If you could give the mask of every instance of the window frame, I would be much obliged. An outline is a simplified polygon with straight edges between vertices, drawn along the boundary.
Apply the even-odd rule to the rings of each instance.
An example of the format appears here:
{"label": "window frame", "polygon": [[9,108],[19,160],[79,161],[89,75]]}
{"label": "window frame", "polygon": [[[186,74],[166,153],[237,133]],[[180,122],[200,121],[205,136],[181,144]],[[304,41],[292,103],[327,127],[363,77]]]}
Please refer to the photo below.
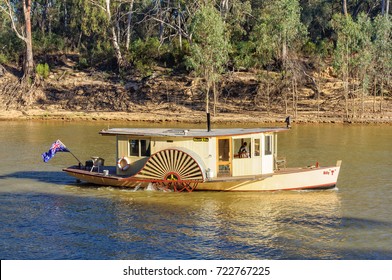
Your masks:
{"label": "window frame", "polygon": [[264,155],[272,155],[273,153],[273,147],[272,142],[273,144],[273,138],[271,134],[268,134],[264,136]]}
{"label": "window frame", "polygon": [[[150,148],[151,146],[151,140],[149,139],[129,139],[128,143],[129,147],[128,153],[130,157],[149,157],[151,154]],[[132,148],[133,144],[132,145],[133,142],[136,143],[137,149],[137,154],[134,148]],[[142,149],[144,145],[144,148],[146,149],[142,150]],[[142,142],[146,143],[143,145]]]}
{"label": "window frame", "polygon": [[[261,156],[261,139],[259,138],[255,138],[253,142],[254,150],[253,148],[254,157],[258,157]],[[258,150],[257,148],[257,144],[256,144],[258,141]]]}

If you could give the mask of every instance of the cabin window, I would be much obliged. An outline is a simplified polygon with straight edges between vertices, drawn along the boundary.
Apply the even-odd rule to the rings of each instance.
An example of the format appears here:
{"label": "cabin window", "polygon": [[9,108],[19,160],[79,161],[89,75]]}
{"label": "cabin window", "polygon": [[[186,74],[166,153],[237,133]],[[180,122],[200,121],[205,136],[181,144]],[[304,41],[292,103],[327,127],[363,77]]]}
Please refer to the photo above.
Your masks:
{"label": "cabin window", "polygon": [[233,153],[235,158],[249,158],[251,154],[251,138],[243,138],[239,139],[234,139],[234,143],[233,148],[234,152]]}
{"label": "cabin window", "polygon": [[272,135],[265,135],[265,150],[264,154],[267,155],[271,155],[272,153]]}
{"label": "cabin window", "polygon": [[260,143],[260,139],[255,139],[254,142],[254,156],[260,156],[260,147],[261,147]]}
{"label": "cabin window", "polygon": [[130,156],[142,157],[149,156],[150,156],[150,140],[140,139],[133,139],[129,141],[130,145],[128,146],[130,147],[129,152]]}

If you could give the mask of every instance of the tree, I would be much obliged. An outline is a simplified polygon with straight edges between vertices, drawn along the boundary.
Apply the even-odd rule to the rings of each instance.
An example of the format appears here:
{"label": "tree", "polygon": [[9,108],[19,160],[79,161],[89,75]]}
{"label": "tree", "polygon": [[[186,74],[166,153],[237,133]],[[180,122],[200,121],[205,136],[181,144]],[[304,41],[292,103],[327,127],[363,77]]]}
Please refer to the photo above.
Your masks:
{"label": "tree", "polygon": [[14,3],[9,0],[1,0],[3,4],[0,7],[1,11],[6,14],[9,18],[13,29],[18,38],[24,42],[25,46],[25,53],[24,57],[23,66],[24,78],[28,79],[33,78],[34,74],[34,63],[33,52],[32,39],[31,16],[31,0],[22,0],[23,16],[24,22],[20,23],[17,19],[19,18],[15,15],[15,11],[17,11],[17,8]]}
{"label": "tree", "polygon": [[112,44],[113,49],[116,57],[119,68],[121,68],[126,65],[125,61],[123,57],[121,49],[118,40],[119,42],[119,37],[116,28],[116,23],[115,19],[112,18],[111,5],[111,0],[103,0],[104,2],[105,3],[101,3],[91,0],[90,0],[92,4],[97,6],[102,9],[105,13],[106,14],[106,18],[109,24],[110,36]]}
{"label": "tree", "polygon": [[357,45],[355,35],[357,28],[355,24],[350,15],[345,16],[345,15],[336,14],[333,18],[332,23],[333,28],[337,34],[337,38],[336,47],[334,51],[334,68],[337,72],[341,78],[343,82],[343,86],[345,105],[345,112],[346,118],[349,118],[349,105],[350,83],[349,85],[352,62],[353,54],[355,53],[355,49]]}
{"label": "tree", "polygon": [[271,58],[272,59],[279,61],[284,65],[290,51],[296,52],[306,36],[306,30],[300,19],[300,13],[301,9],[298,1],[286,0],[274,0],[272,1],[268,1],[259,16],[259,21],[251,35],[251,38],[256,46],[256,52],[258,56],[262,61],[262,64],[270,63]]}
{"label": "tree", "polygon": [[129,8],[127,16],[126,33],[126,49],[128,50],[130,49],[131,37],[131,32],[132,34],[131,28],[133,12],[134,0],[131,0],[129,4]]}
{"label": "tree", "polygon": [[[354,74],[356,82],[358,86],[356,92],[360,93],[361,106],[360,117],[362,118],[365,111],[365,105],[364,98],[368,95],[369,91],[371,75],[373,71],[373,58],[372,51],[373,45],[372,38],[373,28],[372,23],[369,17],[362,12],[358,17],[357,22],[358,30],[357,34],[358,42],[358,47],[354,62],[354,68],[355,72]],[[354,101],[353,111],[354,109],[354,116],[356,110]],[[357,94],[354,94],[355,97]]]}
{"label": "tree", "polygon": [[[297,101],[297,90],[299,74],[299,66],[297,62],[298,52],[306,37],[306,27],[301,23],[300,16],[301,9],[298,1],[288,0],[275,0],[266,2],[259,17],[259,21],[251,35],[251,39],[254,44],[256,60],[261,66],[265,66],[274,62],[279,65],[282,76],[282,88],[286,88],[285,83],[291,88],[293,95],[293,108],[296,113]],[[285,103],[285,110],[287,114],[288,97],[287,90],[283,90]]]}
{"label": "tree", "polygon": [[224,67],[228,61],[229,43],[225,34],[227,30],[219,12],[214,8],[212,4],[204,4],[196,13],[193,19],[191,27],[192,41],[190,52],[187,62],[189,67],[194,69],[197,75],[205,79],[206,85],[206,112],[209,113],[209,93],[212,86],[214,91],[214,115],[216,108],[216,102],[217,98],[216,93],[216,83],[219,79],[221,74],[224,70]]}
{"label": "tree", "polygon": [[391,80],[392,76],[392,23],[387,16],[383,15],[377,17],[374,21],[374,36],[375,38],[373,44],[374,73],[376,73],[374,80],[376,86],[379,90],[381,97],[379,109],[381,114],[383,110],[382,105],[383,96],[384,92],[384,86]]}

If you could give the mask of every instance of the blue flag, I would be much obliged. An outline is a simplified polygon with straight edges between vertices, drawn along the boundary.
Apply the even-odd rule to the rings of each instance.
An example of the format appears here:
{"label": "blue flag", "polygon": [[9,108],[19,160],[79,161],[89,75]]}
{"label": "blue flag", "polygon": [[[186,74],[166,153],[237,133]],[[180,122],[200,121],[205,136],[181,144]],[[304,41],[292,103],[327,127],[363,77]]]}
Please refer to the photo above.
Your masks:
{"label": "blue flag", "polygon": [[59,140],[56,140],[51,146],[48,152],[45,152],[41,155],[44,162],[48,162],[57,152],[69,152],[69,151],[63,143]]}

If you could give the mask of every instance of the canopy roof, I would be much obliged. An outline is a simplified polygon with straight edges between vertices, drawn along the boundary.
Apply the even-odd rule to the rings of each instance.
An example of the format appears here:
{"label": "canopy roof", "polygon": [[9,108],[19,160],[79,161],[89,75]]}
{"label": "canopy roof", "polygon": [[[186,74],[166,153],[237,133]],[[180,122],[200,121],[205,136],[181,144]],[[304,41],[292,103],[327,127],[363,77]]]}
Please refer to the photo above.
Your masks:
{"label": "canopy roof", "polygon": [[137,136],[160,137],[212,137],[235,136],[248,135],[252,134],[265,133],[269,133],[287,131],[287,128],[228,128],[212,129],[210,132],[205,129],[189,129],[167,128],[112,128],[98,132],[103,135],[120,135]]}

